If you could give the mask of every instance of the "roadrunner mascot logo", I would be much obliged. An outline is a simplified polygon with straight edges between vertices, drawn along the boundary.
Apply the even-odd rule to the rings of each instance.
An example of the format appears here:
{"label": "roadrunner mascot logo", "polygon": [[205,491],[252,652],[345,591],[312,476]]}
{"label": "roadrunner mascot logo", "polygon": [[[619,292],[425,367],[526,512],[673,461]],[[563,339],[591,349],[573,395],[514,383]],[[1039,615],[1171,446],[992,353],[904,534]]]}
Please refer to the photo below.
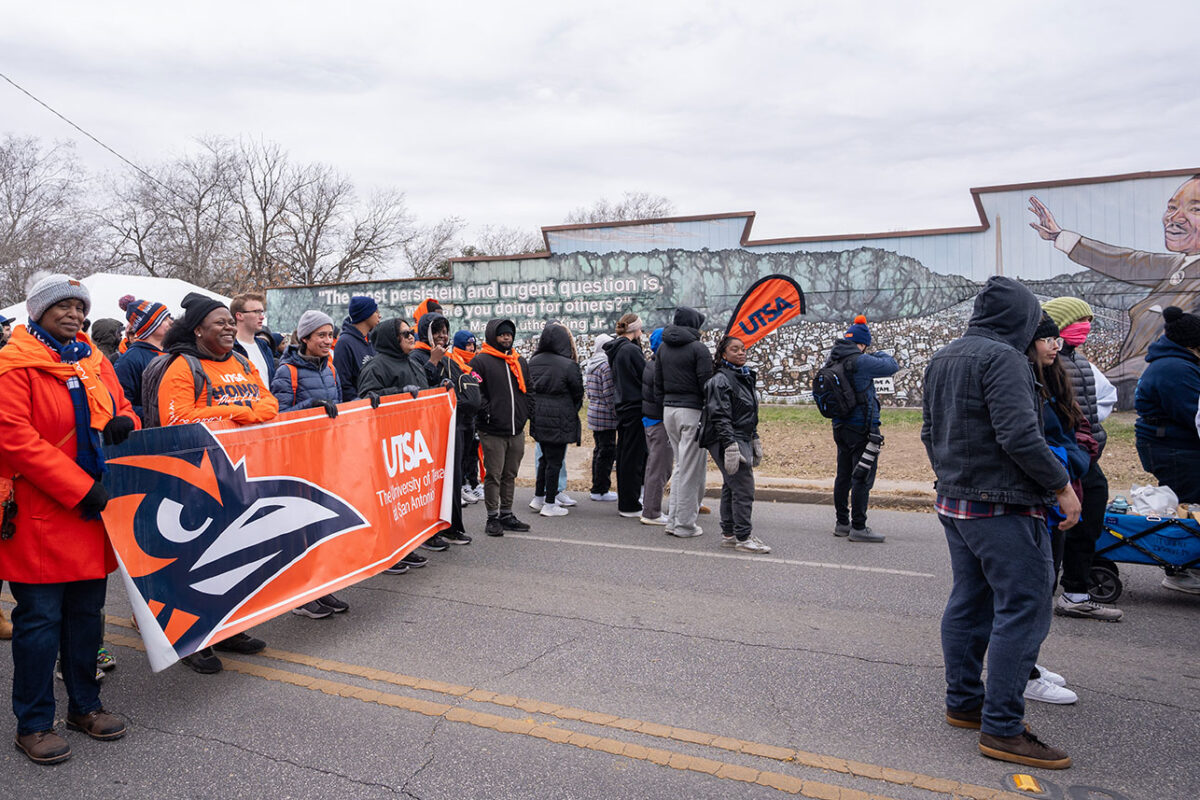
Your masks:
{"label": "roadrunner mascot logo", "polygon": [[[113,497],[104,515],[111,538],[124,540],[124,565],[177,653],[184,655],[203,647],[214,630],[233,617],[244,617],[254,612],[254,594],[269,583],[289,581],[289,572],[309,551],[336,536],[365,527],[368,523],[354,508],[319,486],[293,476],[247,477],[244,461],[233,464],[212,434],[199,424],[147,430],[142,437],[161,437],[161,447],[143,440],[142,452],[172,452],[168,455],[121,455],[118,449],[109,457],[106,484]],[[290,576],[299,590],[308,574]]]}

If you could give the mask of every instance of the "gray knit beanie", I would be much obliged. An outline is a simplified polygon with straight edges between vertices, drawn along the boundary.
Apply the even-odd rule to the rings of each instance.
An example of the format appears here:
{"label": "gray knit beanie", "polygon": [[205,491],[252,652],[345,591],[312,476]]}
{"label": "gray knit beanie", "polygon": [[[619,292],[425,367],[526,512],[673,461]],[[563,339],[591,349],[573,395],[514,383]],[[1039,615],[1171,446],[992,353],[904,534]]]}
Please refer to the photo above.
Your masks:
{"label": "gray knit beanie", "polygon": [[296,329],[297,337],[302,340],[306,338],[316,330],[325,325],[333,326],[333,319],[327,314],[318,310],[307,310],[301,315]]}
{"label": "gray knit beanie", "polygon": [[30,289],[27,297],[26,306],[31,321],[38,322],[49,308],[64,300],[77,299],[83,301],[85,317],[91,311],[91,300],[88,288],[78,280],[64,274],[51,274],[42,278]]}

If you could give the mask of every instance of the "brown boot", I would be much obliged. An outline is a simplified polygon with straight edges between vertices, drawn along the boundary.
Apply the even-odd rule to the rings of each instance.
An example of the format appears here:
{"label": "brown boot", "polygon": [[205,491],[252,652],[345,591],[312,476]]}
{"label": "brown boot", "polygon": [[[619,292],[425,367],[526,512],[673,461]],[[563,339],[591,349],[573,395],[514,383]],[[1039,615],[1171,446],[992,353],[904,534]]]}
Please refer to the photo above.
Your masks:
{"label": "brown boot", "polygon": [[115,740],[125,735],[127,729],[124,722],[114,715],[101,708],[90,713],[81,715],[69,714],[67,718],[67,725],[69,729],[82,731],[91,737],[98,740]]}
{"label": "brown boot", "polygon": [[981,732],[978,747],[984,755],[998,760],[1047,769],[1065,769],[1071,766],[1071,758],[1063,751],[1043,743],[1028,729],[1017,735],[1010,737],[1001,737]]}
{"label": "brown boot", "polygon": [[0,607],[0,640],[8,640],[12,639],[13,629],[12,625],[3,609]]}
{"label": "brown boot", "polygon": [[66,760],[72,755],[69,743],[51,729],[17,736],[15,740],[16,747],[22,751],[31,760],[38,764],[47,765],[57,764]]}

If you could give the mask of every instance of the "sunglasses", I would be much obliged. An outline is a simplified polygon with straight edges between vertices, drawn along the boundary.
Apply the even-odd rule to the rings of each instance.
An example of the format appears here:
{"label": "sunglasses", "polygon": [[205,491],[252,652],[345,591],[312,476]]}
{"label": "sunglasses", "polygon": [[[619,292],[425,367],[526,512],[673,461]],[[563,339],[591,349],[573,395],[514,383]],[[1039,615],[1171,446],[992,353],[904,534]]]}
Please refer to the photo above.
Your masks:
{"label": "sunglasses", "polygon": [[414,338],[415,334],[412,330],[400,331],[398,335],[402,338]]}

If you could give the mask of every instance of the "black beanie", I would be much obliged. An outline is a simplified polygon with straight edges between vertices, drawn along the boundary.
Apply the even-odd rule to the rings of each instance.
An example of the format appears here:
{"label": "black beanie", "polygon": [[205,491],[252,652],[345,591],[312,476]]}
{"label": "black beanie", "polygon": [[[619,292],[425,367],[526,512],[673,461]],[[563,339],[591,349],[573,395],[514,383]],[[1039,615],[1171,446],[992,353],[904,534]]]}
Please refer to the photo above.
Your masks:
{"label": "black beanie", "polygon": [[199,293],[191,292],[182,299],[181,304],[184,309],[184,315],[174,323],[163,343],[164,349],[170,349],[174,345],[180,343],[191,343],[194,339],[194,331],[212,311],[218,308],[227,308],[225,304],[220,301]]}
{"label": "black beanie", "polygon": [[1178,307],[1170,306],[1162,311],[1165,324],[1165,334],[1171,341],[1182,346],[1191,348],[1200,347],[1200,315],[1186,313]]}
{"label": "black beanie", "polygon": [[1034,333],[1033,340],[1030,342],[1051,337],[1058,337],[1060,334],[1060,330],[1049,314],[1043,311],[1042,317],[1040,322]]}

